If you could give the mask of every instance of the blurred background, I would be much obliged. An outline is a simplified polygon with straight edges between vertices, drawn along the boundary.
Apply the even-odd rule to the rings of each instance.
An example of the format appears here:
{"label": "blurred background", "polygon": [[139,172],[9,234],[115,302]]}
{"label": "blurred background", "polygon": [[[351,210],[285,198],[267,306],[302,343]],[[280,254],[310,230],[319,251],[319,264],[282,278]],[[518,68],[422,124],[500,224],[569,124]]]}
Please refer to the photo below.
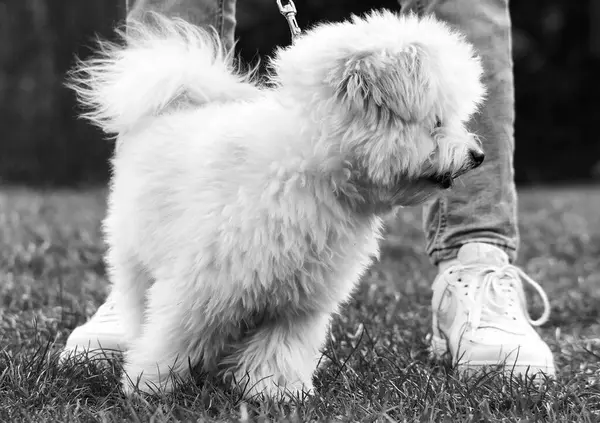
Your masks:
{"label": "blurred background", "polygon": [[[0,0],[0,182],[47,186],[83,186],[106,183],[108,173],[108,160],[113,144],[105,140],[100,132],[76,117],[77,111],[72,93],[63,86],[65,72],[72,66],[75,55],[83,57],[89,54],[95,34],[111,38],[113,25],[124,19],[123,0]],[[600,136],[597,126],[600,114],[600,0],[511,0],[513,30],[517,117],[516,126],[516,178],[519,185],[532,184],[583,183],[600,181]],[[275,0],[240,0],[238,4],[238,49],[244,60],[250,63],[270,53],[276,45],[289,44],[290,36],[285,19],[279,14]],[[337,20],[374,8],[384,7],[400,10],[395,0],[297,0],[298,21],[302,29],[321,20]]]}

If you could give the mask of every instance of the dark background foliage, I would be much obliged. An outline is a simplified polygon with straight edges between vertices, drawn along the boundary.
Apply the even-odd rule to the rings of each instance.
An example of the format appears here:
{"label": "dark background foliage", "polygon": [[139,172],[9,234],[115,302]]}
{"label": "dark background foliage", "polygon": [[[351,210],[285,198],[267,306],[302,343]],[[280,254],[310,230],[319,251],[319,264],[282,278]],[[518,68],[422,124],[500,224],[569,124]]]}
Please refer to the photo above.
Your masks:
{"label": "dark background foliage", "polygon": [[[85,57],[90,51],[95,33],[110,37],[112,26],[124,19],[124,0],[0,0],[0,179],[4,182],[73,185],[105,182],[108,170],[107,160],[113,144],[105,141],[101,133],[75,117],[77,112],[72,94],[63,87],[64,74],[72,65],[75,54]],[[597,100],[600,90],[600,0],[512,0],[511,5],[513,28],[517,113],[516,132],[517,148],[515,161],[517,181],[522,184],[593,181],[600,178],[600,144],[595,126],[600,116],[600,104]],[[273,0],[245,0],[238,3],[238,48],[244,60],[251,62],[271,52],[275,46],[289,43],[288,29]],[[336,20],[377,7],[399,10],[395,0],[307,0],[297,1],[299,25],[304,28],[321,20]]]}

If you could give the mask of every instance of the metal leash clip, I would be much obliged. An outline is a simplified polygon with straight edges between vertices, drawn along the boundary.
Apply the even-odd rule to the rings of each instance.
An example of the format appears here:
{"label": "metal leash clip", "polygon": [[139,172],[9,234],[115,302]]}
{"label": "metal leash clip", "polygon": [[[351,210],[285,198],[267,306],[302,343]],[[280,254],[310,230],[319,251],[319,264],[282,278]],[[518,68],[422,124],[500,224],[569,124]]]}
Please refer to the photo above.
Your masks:
{"label": "metal leash clip", "polygon": [[288,23],[291,32],[292,44],[296,38],[301,32],[301,30],[297,23],[296,18],[297,10],[295,5],[292,0],[285,0],[288,2],[284,5],[281,0],[276,0],[280,13],[285,17]]}

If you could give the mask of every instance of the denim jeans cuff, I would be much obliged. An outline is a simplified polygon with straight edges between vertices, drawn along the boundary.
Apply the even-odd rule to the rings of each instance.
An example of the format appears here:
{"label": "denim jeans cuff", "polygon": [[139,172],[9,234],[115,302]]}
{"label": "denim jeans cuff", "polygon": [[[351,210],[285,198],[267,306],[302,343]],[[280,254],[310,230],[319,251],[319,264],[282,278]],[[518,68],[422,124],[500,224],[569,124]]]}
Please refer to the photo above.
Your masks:
{"label": "denim jeans cuff", "polygon": [[427,252],[429,255],[433,264],[437,266],[441,262],[456,259],[458,252],[463,245],[474,242],[486,243],[497,247],[503,250],[508,255],[510,263],[512,263],[516,260],[517,254],[517,250],[516,245],[511,245],[501,240],[490,238],[485,238],[471,238],[467,241],[455,244],[454,245],[441,248],[435,248]]}

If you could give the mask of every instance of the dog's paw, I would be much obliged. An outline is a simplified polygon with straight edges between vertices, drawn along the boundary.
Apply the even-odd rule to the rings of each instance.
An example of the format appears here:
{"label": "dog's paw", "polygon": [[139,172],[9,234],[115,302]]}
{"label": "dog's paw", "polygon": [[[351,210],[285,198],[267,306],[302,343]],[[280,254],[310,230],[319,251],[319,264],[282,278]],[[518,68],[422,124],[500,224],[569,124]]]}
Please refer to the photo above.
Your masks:
{"label": "dog's paw", "polygon": [[246,376],[238,380],[237,387],[242,390],[245,398],[270,398],[277,401],[289,402],[296,401],[301,401],[307,397],[314,395],[314,390],[312,382],[304,383],[301,381],[287,382],[283,375],[277,378],[272,376],[262,377],[262,378]]}
{"label": "dog's paw", "polygon": [[122,377],[121,380],[121,388],[126,397],[130,397],[134,396],[140,393],[142,393],[141,392],[133,382],[127,377]]}
{"label": "dog's paw", "polygon": [[153,395],[164,393],[170,393],[173,389],[173,384],[171,378],[167,378],[167,380],[158,380],[157,378],[145,377],[143,374],[133,378],[126,374],[122,376],[121,381],[122,390],[126,396],[131,396],[144,394]]}

